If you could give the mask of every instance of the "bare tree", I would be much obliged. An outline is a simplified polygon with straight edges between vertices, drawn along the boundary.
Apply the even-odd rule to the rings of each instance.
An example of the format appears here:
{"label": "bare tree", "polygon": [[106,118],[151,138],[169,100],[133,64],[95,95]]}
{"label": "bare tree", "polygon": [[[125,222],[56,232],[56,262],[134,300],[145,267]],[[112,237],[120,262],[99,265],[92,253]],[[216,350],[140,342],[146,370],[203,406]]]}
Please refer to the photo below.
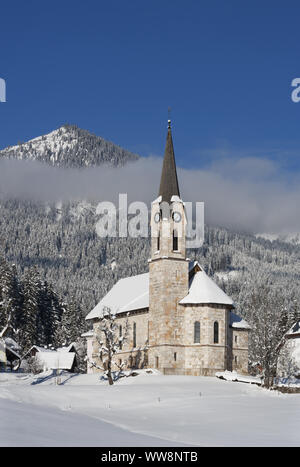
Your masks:
{"label": "bare tree", "polygon": [[25,365],[25,371],[33,374],[37,374],[42,372],[43,370],[43,366],[41,362],[38,358],[36,354],[35,356],[28,356],[30,357],[26,358]]}
{"label": "bare tree", "polygon": [[116,316],[109,307],[103,307],[102,316],[96,332],[96,339],[99,345],[98,355],[100,363],[100,365],[94,362],[90,362],[91,366],[104,371],[108,379],[109,384],[113,385],[114,381],[113,376],[113,365],[115,365],[118,369],[120,373],[125,366],[125,362],[118,363],[114,358],[118,352],[122,351],[123,344],[127,341],[130,327],[128,319],[126,319],[125,323],[120,334],[120,325],[117,324],[116,320]]}

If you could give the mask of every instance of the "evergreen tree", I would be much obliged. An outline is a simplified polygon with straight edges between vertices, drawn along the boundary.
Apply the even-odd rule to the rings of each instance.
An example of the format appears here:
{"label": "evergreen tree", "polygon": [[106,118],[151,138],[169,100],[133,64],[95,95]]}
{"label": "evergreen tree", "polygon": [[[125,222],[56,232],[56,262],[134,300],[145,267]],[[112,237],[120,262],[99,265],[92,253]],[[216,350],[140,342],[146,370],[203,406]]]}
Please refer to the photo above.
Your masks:
{"label": "evergreen tree", "polygon": [[22,328],[20,334],[20,343],[24,353],[26,353],[31,347],[33,345],[39,342],[38,335],[38,329],[39,299],[39,293],[41,285],[37,270],[34,268],[27,271],[24,278],[23,287],[23,299]]}
{"label": "evergreen tree", "polygon": [[8,336],[15,337],[17,333],[17,328],[20,309],[20,305],[19,286],[16,273],[15,265],[11,266],[2,258],[0,260],[0,329],[1,337]]}
{"label": "evergreen tree", "polygon": [[63,304],[63,310],[61,323],[60,327],[62,331],[64,337],[65,343],[67,346],[76,341],[84,331],[84,324],[82,315],[81,310],[79,306],[75,300],[71,300],[68,304]]}

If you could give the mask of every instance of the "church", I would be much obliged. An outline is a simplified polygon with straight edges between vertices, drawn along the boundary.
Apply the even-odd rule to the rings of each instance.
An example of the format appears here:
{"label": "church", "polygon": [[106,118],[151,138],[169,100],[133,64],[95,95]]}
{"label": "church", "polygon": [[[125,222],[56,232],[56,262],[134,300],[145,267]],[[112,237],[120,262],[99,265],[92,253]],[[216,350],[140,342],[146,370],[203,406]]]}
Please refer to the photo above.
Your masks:
{"label": "church", "polygon": [[[149,260],[149,272],[119,280],[86,317],[93,325],[93,331],[85,334],[87,341],[87,361],[97,363],[98,345],[95,336],[104,308],[108,306],[116,316],[120,337],[128,321],[129,325],[129,336],[117,354],[118,364],[124,362],[127,368],[154,368],[166,375],[202,375],[213,376],[217,371],[234,370],[245,375],[248,371],[248,324],[235,313],[233,301],[205,272],[197,261],[190,261],[186,254],[186,219],[184,203],[180,196],[172,137],[171,124],[169,120],[166,144],[158,197],[152,202],[151,213],[151,256]],[[100,371],[92,367],[88,362],[88,372]]]}

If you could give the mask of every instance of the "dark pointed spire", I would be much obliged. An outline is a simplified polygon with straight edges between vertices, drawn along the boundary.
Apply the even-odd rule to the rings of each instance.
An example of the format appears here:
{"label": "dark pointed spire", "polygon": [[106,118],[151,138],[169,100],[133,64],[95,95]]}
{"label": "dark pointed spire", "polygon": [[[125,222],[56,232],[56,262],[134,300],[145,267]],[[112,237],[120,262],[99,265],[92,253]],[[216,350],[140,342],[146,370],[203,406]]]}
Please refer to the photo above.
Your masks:
{"label": "dark pointed spire", "polygon": [[168,130],[165,151],[159,191],[159,196],[162,196],[162,201],[170,202],[173,195],[180,197],[178,182],[176,167],[174,152],[172,137],[171,128],[171,122],[172,121],[168,120]]}

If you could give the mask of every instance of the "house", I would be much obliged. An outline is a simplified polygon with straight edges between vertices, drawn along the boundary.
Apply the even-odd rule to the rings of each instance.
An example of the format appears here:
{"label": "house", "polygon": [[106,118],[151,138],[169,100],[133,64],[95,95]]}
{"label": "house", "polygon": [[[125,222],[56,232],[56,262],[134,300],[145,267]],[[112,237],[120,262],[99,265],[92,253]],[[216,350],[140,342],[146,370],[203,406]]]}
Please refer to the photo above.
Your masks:
{"label": "house", "polygon": [[[86,320],[92,323],[94,331],[86,336],[88,345],[88,361],[97,364],[98,355],[97,330],[105,307],[109,307],[116,316],[121,337],[127,319],[130,326],[130,337],[118,354],[119,362],[126,362],[127,367],[149,367],[158,369],[165,374],[202,375],[214,375],[216,371],[235,370],[241,373],[248,373],[248,324],[234,313],[234,303],[208,275],[197,261],[190,261],[186,254],[186,217],[184,203],[180,198],[170,121],[169,121],[166,145],[158,198],[152,202],[151,219],[151,256],[149,260],[149,272],[119,280],[87,316]],[[97,371],[96,367],[87,367],[89,372]]]}
{"label": "house", "polygon": [[7,361],[6,352],[6,348],[4,339],[0,339],[0,371],[2,371],[6,369]]}
{"label": "house", "polygon": [[65,370],[71,372],[76,371],[77,364],[76,353],[76,349],[73,343],[67,347],[62,347],[56,350],[54,350],[34,345],[27,353],[24,357],[36,357],[36,364],[40,367],[41,371],[52,370]]}
{"label": "house", "polygon": [[18,369],[20,365],[21,361],[20,350],[21,350],[18,344],[10,337],[0,339],[0,370],[6,370],[8,364],[12,372],[13,369]]}
{"label": "house", "polygon": [[280,353],[278,367],[278,374],[283,377],[290,376],[300,379],[300,320],[293,324],[293,325],[285,335],[285,339]]}

